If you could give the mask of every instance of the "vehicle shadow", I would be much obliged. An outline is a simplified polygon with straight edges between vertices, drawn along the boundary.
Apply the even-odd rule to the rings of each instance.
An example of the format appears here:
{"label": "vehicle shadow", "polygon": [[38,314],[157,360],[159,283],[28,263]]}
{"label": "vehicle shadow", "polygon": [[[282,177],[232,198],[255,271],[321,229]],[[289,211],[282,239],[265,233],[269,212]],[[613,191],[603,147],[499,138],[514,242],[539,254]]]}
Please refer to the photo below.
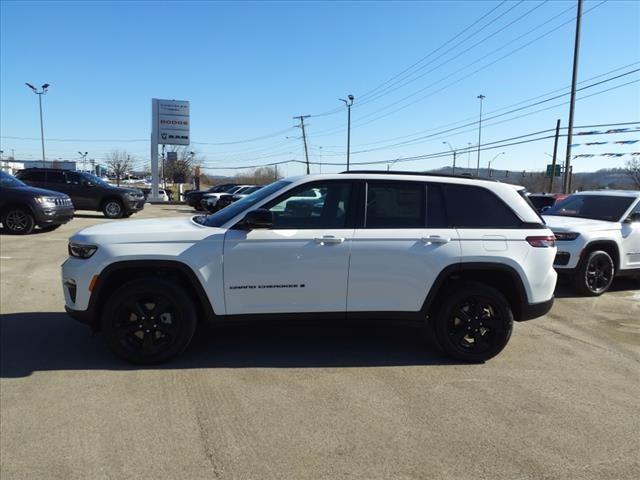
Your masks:
{"label": "vehicle shadow", "polygon": [[[607,293],[602,294],[606,296],[608,293],[615,292],[635,291],[640,290],[640,279],[636,279],[629,277],[619,277],[614,279],[613,283]],[[558,281],[554,294],[555,298],[583,298],[584,296],[577,293],[572,286],[570,282],[566,280]]]}
{"label": "vehicle shadow", "polygon": [[102,214],[77,213],[79,212],[76,212],[78,211],[74,212],[74,218],[78,217],[79,218],[91,218],[96,219],[111,220]]}
{"label": "vehicle shadow", "polygon": [[37,371],[74,370],[192,369],[197,368],[284,368],[359,367],[424,365],[451,365],[456,364],[427,343],[419,327],[376,322],[371,324],[324,322],[298,324],[290,323],[248,323],[230,326],[201,325],[192,343],[183,355],[165,365],[145,366],[132,365],[118,359],[107,349],[100,334],[92,335],[89,329],[68,317],[65,313],[51,312],[0,314],[0,378],[26,377]]}

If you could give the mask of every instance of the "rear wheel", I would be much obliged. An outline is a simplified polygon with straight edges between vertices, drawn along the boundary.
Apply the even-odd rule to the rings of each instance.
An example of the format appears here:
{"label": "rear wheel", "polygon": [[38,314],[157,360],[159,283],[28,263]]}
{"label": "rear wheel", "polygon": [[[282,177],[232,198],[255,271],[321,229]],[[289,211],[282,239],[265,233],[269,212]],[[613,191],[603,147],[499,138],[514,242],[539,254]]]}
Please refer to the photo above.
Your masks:
{"label": "rear wheel", "polygon": [[143,277],[125,284],[112,294],[106,302],[101,321],[102,330],[107,344],[115,354],[132,363],[147,364],[164,362],[182,353],[190,343],[196,329],[196,315],[192,300],[184,290],[176,284],[166,280],[149,277]]}
{"label": "rear wheel", "polygon": [[28,209],[21,207],[10,207],[2,212],[1,220],[4,228],[8,233],[19,235],[31,233],[35,227],[35,219]]}
{"label": "rear wheel", "polygon": [[124,209],[122,203],[118,200],[112,199],[114,200],[107,200],[103,206],[103,213],[105,217],[114,219],[118,218],[122,218],[124,214]]}
{"label": "rear wheel", "polygon": [[480,284],[471,283],[463,286],[450,295],[446,297],[444,304],[431,321],[436,338],[441,348],[451,357],[464,362],[475,363],[483,362],[495,356],[503,350],[510,338],[513,326],[513,313],[505,297],[496,289]]}
{"label": "rear wheel", "polygon": [[587,296],[597,296],[601,295],[609,289],[613,281],[615,273],[615,268],[614,263],[610,255],[606,251],[597,250],[587,254],[580,264],[574,282],[575,289],[580,293]]}

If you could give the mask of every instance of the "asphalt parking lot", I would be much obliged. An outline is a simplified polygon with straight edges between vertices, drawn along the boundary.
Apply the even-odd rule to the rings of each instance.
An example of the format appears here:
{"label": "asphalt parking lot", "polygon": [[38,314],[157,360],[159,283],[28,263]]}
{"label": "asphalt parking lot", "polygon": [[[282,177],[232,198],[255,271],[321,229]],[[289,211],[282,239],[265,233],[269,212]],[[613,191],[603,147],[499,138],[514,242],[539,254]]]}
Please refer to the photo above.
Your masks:
{"label": "asphalt parking lot", "polygon": [[[544,318],[516,325],[510,344],[501,355],[484,365],[457,365],[423,344],[416,329],[400,325],[258,325],[202,329],[194,345],[179,360],[162,367],[136,368],[116,359],[88,329],[65,316],[58,268],[66,257],[67,237],[80,228],[107,221],[99,213],[81,212],[75,220],[55,231],[25,237],[0,235],[0,475],[1,479],[175,478],[204,479],[333,479],[338,478],[385,479],[640,479],[640,284],[629,280],[615,282],[613,291],[598,298],[577,298],[561,287],[553,310]],[[127,220],[191,214],[187,206],[154,206]]]}

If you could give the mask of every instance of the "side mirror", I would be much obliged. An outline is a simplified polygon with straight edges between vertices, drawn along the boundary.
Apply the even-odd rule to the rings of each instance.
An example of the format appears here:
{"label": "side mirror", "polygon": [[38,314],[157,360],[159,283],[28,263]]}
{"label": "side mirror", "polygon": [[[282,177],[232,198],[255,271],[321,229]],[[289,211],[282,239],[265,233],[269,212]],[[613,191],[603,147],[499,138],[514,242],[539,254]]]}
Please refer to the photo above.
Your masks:
{"label": "side mirror", "polygon": [[89,187],[94,187],[96,186],[95,183],[94,183],[90,181],[85,181],[84,184],[84,186]]}
{"label": "side mirror", "polygon": [[273,227],[273,217],[272,212],[266,209],[259,209],[248,212],[244,218],[244,222],[245,226],[249,229],[269,229]]}
{"label": "side mirror", "polygon": [[631,213],[625,220],[625,223],[633,223],[640,222],[640,212],[633,212],[635,213]]}

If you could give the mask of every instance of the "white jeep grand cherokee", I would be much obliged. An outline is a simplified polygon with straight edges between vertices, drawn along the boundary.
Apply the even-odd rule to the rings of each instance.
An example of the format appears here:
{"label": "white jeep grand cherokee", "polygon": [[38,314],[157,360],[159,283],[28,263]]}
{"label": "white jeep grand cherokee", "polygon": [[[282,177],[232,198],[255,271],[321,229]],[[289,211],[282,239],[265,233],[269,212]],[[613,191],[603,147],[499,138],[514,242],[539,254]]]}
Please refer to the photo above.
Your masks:
{"label": "white jeep grand cherokee", "polygon": [[555,234],[558,242],[558,251],[554,264],[559,274],[570,277],[576,290],[584,295],[593,296],[600,295],[609,289],[615,276],[620,275],[640,275],[640,191],[591,191],[572,195],[543,212],[545,221]]}
{"label": "white jeep grand cherokee", "polygon": [[274,183],[212,215],[187,218],[140,220],[94,226],[80,231],[69,240],[69,257],[62,266],[66,310],[71,316],[102,331],[108,345],[117,355],[136,363],[162,362],[183,352],[191,340],[200,319],[231,322],[246,318],[271,319],[319,317],[323,319],[374,318],[410,320],[424,323],[446,353],[461,361],[482,362],[500,353],[511,336],[513,322],[543,316],[552,306],[556,275],[552,265],[556,252],[554,236],[516,187],[496,182],[425,174],[369,172],[294,177]]}

